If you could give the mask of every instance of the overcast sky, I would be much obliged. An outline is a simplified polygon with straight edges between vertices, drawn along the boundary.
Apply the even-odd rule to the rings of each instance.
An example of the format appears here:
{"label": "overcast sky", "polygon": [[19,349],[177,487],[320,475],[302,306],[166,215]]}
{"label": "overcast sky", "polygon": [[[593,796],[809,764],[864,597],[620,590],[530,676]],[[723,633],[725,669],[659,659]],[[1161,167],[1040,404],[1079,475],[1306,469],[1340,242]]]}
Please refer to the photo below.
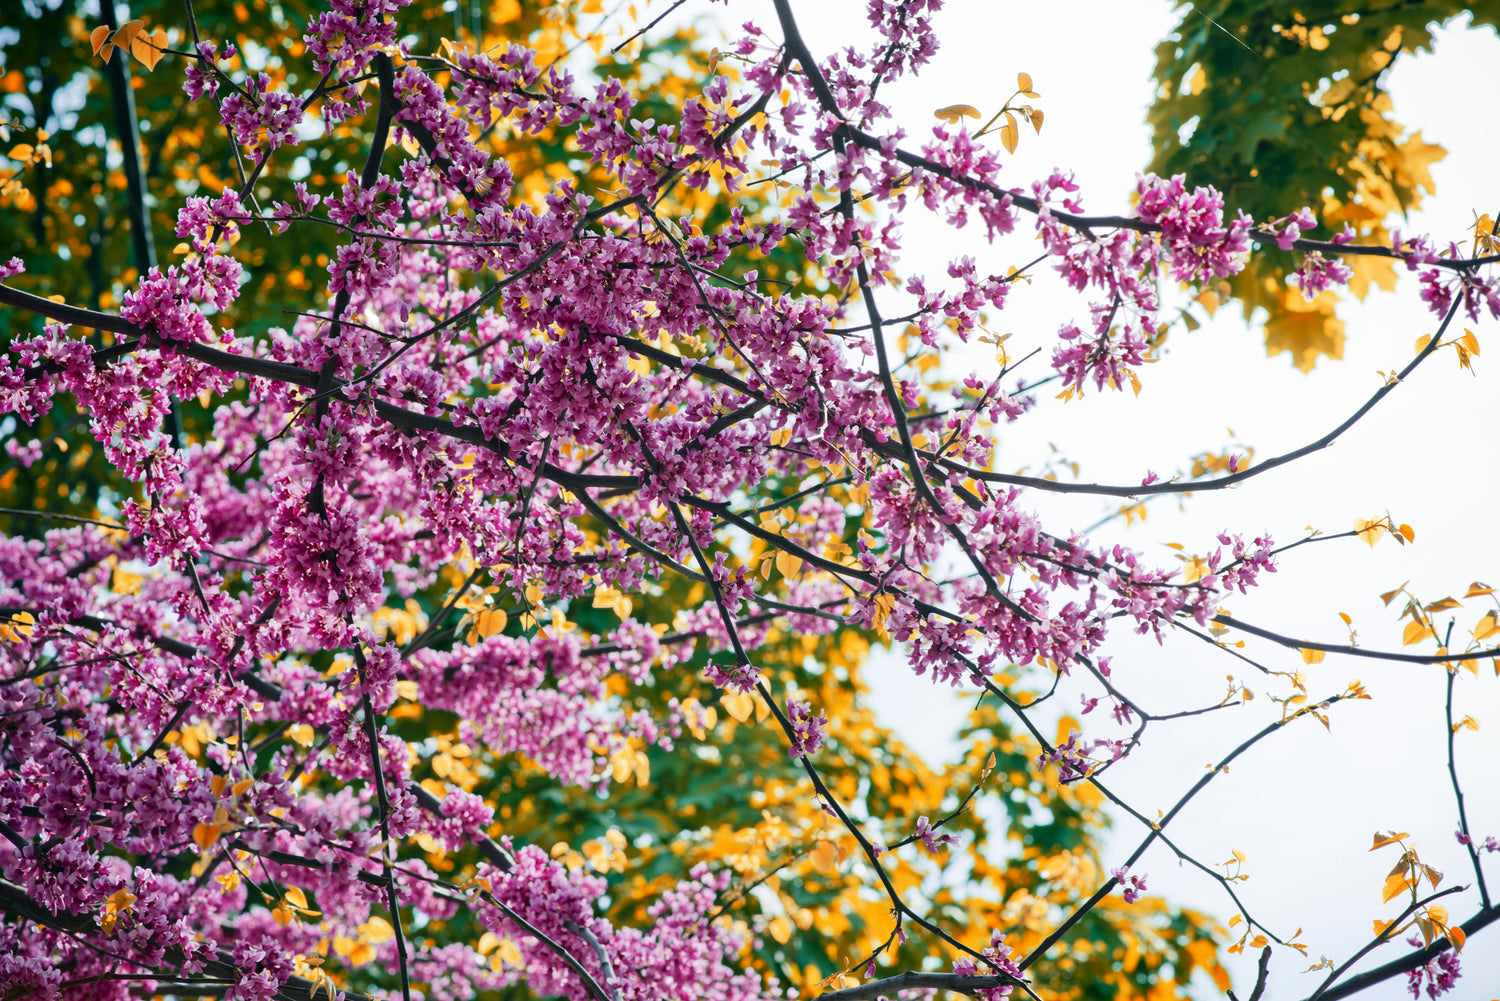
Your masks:
{"label": "overcast sky", "polygon": [[[1124,541],[1162,563],[1171,561],[1170,541],[1203,553],[1222,528],[1294,542],[1309,524],[1332,534],[1387,511],[1416,530],[1415,546],[1336,541],[1290,553],[1260,591],[1228,603],[1233,613],[1305,639],[1346,642],[1345,611],[1368,649],[1401,649],[1401,621],[1376,596],[1405,582],[1425,601],[1463,594],[1471,580],[1500,582],[1500,535],[1495,516],[1500,398],[1500,325],[1487,321],[1473,328],[1484,352],[1475,376],[1459,370],[1451,350],[1431,360],[1333,448],[1228,491],[1154,503],[1146,524],[1102,528],[1095,538]],[[1368,852],[1375,829],[1409,830],[1421,857],[1463,884],[1474,877],[1454,836],[1456,813],[1447,777],[1442,669],[1389,665],[1332,656],[1306,671],[1313,698],[1334,694],[1359,677],[1375,699],[1334,708],[1331,733],[1302,720],[1252,752],[1189,807],[1169,833],[1206,862],[1223,861],[1237,848],[1249,859],[1241,895],[1255,916],[1285,936],[1301,927],[1311,960],[1278,950],[1269,998],[1304,999],[1322,978],[1302,971],[1324,953],[1338,964],[1368,940],[1374,919],[1394,917],[1400,907],[1380,904],[1380,887],[1398,851]],[[1435,330],[1410,280],[1395,291],[1341,307],[1348,334],[1345,358],[1299,374],[1285,355],[1267,360],[1259,331],[1229,310],[1195,333],[1175,332],[1166,359],[1146,369],[1140,398],[1117,394],[1044,409],[1004,431],[998,468],[1035,467],[1055,444],[1091,481],[1138,482],[1148,469],[1169,476],[1198,452],[1223,450],[1231,429],[1262,458],[1295,448],[1335,427],[1381,384],[1375,370],[1404,366],[1417,337]],[[1011,91],[1017,71],[1030,72],[1047,118],[1040,138],[1027,130],[1002,179],[1021,187],[1058,165],[1075,170],[1090,213],[1119,213],[1150,152],[1146,115],[1154,46],[1176,23],[1169,3],[1061,2],[1029,5],[953,0],[936,20],[943,49],[919,80],[882,92],[916,138],[926,133],[937,107],[968,102],[989,115]],[[1259,697],[1247,707],[1153,730],[1148,744],[1113,774],[1113,785],[1146,813],[1168,808],[1208,765],[1280,714],[1266,695],[1285,694],[1189,636],[1176,635],[1163,646],[1124,635],[1110,641],[1117,674],[1150,710],[1165,711],[1217,701],[1229,673],[1246,678]],[[1389,78],[1398,118],[1450,152],[1433,170],[1439,193],[1404,228],[1460,242],[1475,213],[1500,211],[1493,130],[1479,127],[1469,94],[1500,65],[1500,42],[1492,31],[1456,24],[1442,34],[1435,55],[1401,58]],[[1459,736],[1459,765],[1473,831],[1500,835],[1500,787],[1486,763],[1500,760],[1500,681],[1487,666],[1478,680],[1463,672],[1458,679],[1458,706],[1485,726]],[[898,731],[934,759],[952,758],[964,704],[910,674],[893,657],[871,666],[877,708]],[[902,273],[939,274],[952,256],[973,252],[984,269],[1001,271],[1034,255],[1026,237],[992,249],[974,235],[914,223],[907,228]],[[1055,283],[1041,280],[1015,294],[994,327],[1013,334],[1013,356],[1040,345],[1048,356],[1056,329],[1084,307]],[[1144,858],[1151,891],[1228,919],[1233,907],[1216,885],[1162,849]],[[822,0],[798,6],[805,31],[818,54],[866,37],[862,3]],[[1490,998],[1500,982],[1500,946],[1493,927],[1463,952],[1464,978],[1453,997]],[[1054,532],[1083,528],[1111,509],[1099,500],[1028,499]],[[1246,650],[1277,670],[1302,669],[1300,656],[1250,639]],[[1122,820],[1104,861],[1121,864],[1143,833]],[[1473,890],[1445,901],[1460,921],[1478,904]],[[1372,1000],[1407,996],[1400,978],[1361,996]],[[1254,956],[1232,963],[1240,990],[1253,983]],[[1486,607],[1472,601],[1459,615],[1460,630],[1470,627]],[[1368,957],[1365,968],[1400,955],[1389,945]],[[1079,688],[1063,707],[1077,714]]]}

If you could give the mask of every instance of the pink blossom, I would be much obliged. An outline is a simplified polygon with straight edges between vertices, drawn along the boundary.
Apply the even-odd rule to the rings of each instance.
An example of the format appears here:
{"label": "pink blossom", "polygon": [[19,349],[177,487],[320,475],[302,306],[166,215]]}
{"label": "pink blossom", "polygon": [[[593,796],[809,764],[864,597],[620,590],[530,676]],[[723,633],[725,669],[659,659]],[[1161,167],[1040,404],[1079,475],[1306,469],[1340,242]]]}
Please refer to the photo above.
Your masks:
{"label": "pink blossom", "polygon": [[1127,869],[1122,867],[1111,870],[1111,875],[1122,887],[1125,903],[1130,904],[1139,899],[1146,891],[1146,877],[1142,875],[1127,875]]}

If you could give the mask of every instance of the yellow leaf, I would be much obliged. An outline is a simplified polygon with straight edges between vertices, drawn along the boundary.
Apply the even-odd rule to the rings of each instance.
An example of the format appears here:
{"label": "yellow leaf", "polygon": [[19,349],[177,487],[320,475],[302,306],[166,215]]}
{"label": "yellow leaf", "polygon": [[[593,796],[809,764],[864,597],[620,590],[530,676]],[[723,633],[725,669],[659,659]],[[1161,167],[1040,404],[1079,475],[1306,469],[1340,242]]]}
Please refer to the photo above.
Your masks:
{"label": "yellow leaf", "polygon": [[1388,830],[1386,831],[1377,831],[1374,835],[1371,851],[1375,850],[1390,844],[1398,842],[1410,836],[1408,833],[1397,833]]}
{"label": "yellow leaf", "polygon": [[1373,923],[1373,933],[1376,937],[1382,935],[1389,927],[1395,923],[1394,920],[1384,921],[1377,919]]}
{"label": "yellow leaf", "polygon": [[1042,110],[1038,109],[1033,109],[1029,115],[1030,121],[1033,126],[1035,132],[1039,135],[1043,122],[1044,116]]}
{"label": "yellow leaf", "polygon": [[635,758],[634,777],[639,787],[646,787],[650,781],[650,761],[649,756],[642,752],[636,752]]}
{"label": "yellow leaf", "polygon": [[1471,582],[1468,590],[1464,596],[1465,598],[1485,595],[1493,593],[1494,589],[1489,587],[1481,582]]}
{"label": "yellow leaf", "polygon": [[964,104],[956,104],[935,110],[934,116],[950,124],[958,123],[962,117],[981,118],[981,113],[971,105]]}
{"label": "yellow leaf", "polygon": [[288,886],[285,893],[285,899],[300,909],[307,910],[308,904],[305,894],[300,888],[293,886]]}
{"label": "yellow leaf", "polygon": [[1480,356],[1480,351],[1477,339],[1473,333],[1466,328],[1464,334],[1458,341],[1471,353],[1476,356]]}
{"label": "yellow leaf", "polygon": [[1441,611],[1452,608],[1461,607],[1461,603],[1450,597],[1449,596],[1424,606],[1425,611],[1430,612]]}
{"label": "yellow leaf", "polygon": [[1335,315],[1335,307],[1339,297],[1329,289],[1311,302],[1307,302],[1300,291],[1288,288],[1264,303],[1269,313],[1264,325],[1264,335],[1268,357],[1284,351],[1290,354],[1294,365],[1303,373],[1312,371],[1320,357],[1341,358],[1345,339],[1345,322]]}
{"label": "yellow leaf", "polygon": [[785,577],[795,577],[800,571],[802,564],[801,558],[784,551],[778,551],[775,558],[776,569]]}
{"label": "yellow leaf", "polygon": [[1017,75],[1018,90],[1025,92],[1031,91],[1033,87],[1033,82],[1028,73],[1022,72]]}
{"label": "yellow leaf", "polygon": [[1500,632],[1500,621],[1497,621],[1497,614],[1496,610],[1490,610],[1477,624],[1473,632],[1473,636],[1477,641],[1486,639]]}
{"label": "yellow leaf", "polygon": [[837,850],[833,842],[828,840],[820,840],[811,852],[811,861],[816,870],[826,875],[833,874],[837,861]]}
{"label": "yellow leaf", "polygon": [[1384,519],[1367,519],[1357,518],[1354,522],[1354,529],[1358,536],[1372,549],[1378,541],[1382,532],[1385,528]]}
{"label": "yellow leaf", "polygon": [[482,639],[503,632],[507,624],[508,616],[504,610],[496,608],[483,609],[476,614],[474,622],[476,631]]}
{"label": "yellow leaf", "polygon": [[1006,124],[1001,128],[1000,133],[1002,144],[1009,153],[1013,153],[1017,147],[1019,135],[1017,126],[1014,118],[1010,113],[1005,112]]}
{"label": "yellow leaf", "polygon": [[1299,651],[1305,663],[1310,664],[1320,663],[1325,658],[1325,651],[1306,648],[1301,648]]}
{"label": "yellow leaf", "polygon": [[112,895],[106,902],[106,913],[114,913],[130,910],[137,897],[123,888]]}
{"label": "yellow leaf", "polygon": [[1382,903],[1388,902],[1395,897],[1406,891],[1411,884],[1410,880],[1402,873],[1398,873],[1390,875],[1385,882],[1382,892]]}
{"label": "yellow leaf", "polygon": [[1414,343],[1414,353],[1420,355],[1429,345],[1433,340],[1433,335],[1421,335]]}
{"label": "yellow leaf", "polygon": [[1422,621],[1412,621],[1406,626],[1403,632],[1402,645],[1412,645],[1420,642],[1430,634],[1430,629]]}
{"label": "yellow leaf", "polygon": [[373,916],[359,927],[360,933],[372,943],[384,942],[394,936],[394,928],[384,917]]}
{"label": "yellow leaf", "polygon": [[787,944],[793,932],[794,927],[790,919],[784,915],[778,915],[768,924],[767,929],[773,939],[782,944]]}
{"label": "yellow leaf", "polygon": [[733,718],[740,722],[746,721],[754,710],[754,698],[747,693],[737,692],[726,692],[722,697],[721,701],[725,708]]}

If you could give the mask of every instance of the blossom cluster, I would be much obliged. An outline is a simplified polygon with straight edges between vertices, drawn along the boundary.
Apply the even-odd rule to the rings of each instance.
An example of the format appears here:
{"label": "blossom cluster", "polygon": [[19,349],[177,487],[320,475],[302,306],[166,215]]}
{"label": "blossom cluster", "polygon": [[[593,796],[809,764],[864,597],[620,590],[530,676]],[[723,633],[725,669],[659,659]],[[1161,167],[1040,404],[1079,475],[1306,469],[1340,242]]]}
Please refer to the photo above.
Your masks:
{"label": "blossom cluster", "polygon": [[[1420,999],[1424,991],[1429,999],[1436,999],[1452,989],[1461,975],[1461,967],[1457,950],[1441,951],[1429,961],[1406,972],[1407,988],[1413,999]],[[1412,935],[1406,942],[1413,947],[1423,946],[1422,939]]]}
{"label": "blossom cluster", "polygon": [[[953,972],[960,975],[971,976],[993,974],[1007,974],[1019,980],[1023,972],[1012,957],[1012,949],[1004,941],[1003,931],[992,930],[990,943],[979,954],[985,965],[982,971],[979,965],[980,961],[971,956],[963,956],[954,962]],[[1014,985],[1007,984],[997,988],[980,989],[972,995],[984,1001],[997,1001],[1001,999],[1014,997]]]}
{"label": "blossom cluster", "polygon": [[1128,873],[1126,868],[1122,867],[1111,870],[1111,875],[1121,886],[1126,904],[1134,903],[1146,892],[1146,877],[1142,875],[1133,875]]}

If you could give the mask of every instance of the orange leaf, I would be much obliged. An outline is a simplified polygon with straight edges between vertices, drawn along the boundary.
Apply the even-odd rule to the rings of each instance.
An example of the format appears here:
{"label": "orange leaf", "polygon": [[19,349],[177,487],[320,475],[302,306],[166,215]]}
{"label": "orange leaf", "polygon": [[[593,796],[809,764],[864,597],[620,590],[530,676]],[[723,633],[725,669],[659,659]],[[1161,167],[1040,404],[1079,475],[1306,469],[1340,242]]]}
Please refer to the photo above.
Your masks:
{"label": "orange leaf", "polygon": [[1468,590],[1464,596],[1465,598],[1485,595],[1493,593],[1494,589],[1489,587],[1481,582],[1471,582]]}
{"label": "orange leaf", "polygon": [[1020,72],[1017,77],[1018,90],[1025,92],[1031,91],[1033,87],[1033,82],[1028,73]]}
{"label": "orange leaf", "polygon": [[114,41],[115,46],[129,50],[136,38],[144,28],[144,23],[139,20],[132,20],[121,26],[115,34]]}
{"label": "orange leaf", "polygon": [[1395,873],[1388,877],[1383,887],[1382,894],[1382,903],[1388,902],[1408,889],[1412,882],[1402,873]]}
{"label": "orange leaf", "polygon": [[167,36],[165,30],[157,29],[154,33],[150,34],[142,30],[133,37],[130,44],[131,54],[146,67],[148,71],[153,70],[163,57],[163,50],[167,43]]}
{"label": "orange leaf", "polygon": [[93,52],[96,56],[99,55],[101,48],[112,33],[107,25],[99,25],[92,30],[90,34],[90,40]]}
{"label": "orange leaf", "polygon": [[1398,833],[1391,831],[1377,831],[1374,835],[1371,851],[1375,850],[1390,844],[1398,842],[1410,836],[1408,833]]}
{"label": "orange leaf", "polygon": [[216,842],[220,834],[219,825],[208,823],[200,823],[195,826],[193,833],[193,839],[200,848],[206,850]]}
{"label": "orange leaf", "polygon": [[1423,622],[1413,621],[1406,626],[1403,632],[1403,645],[1412,645],[1420,642],[1430,634],[1430,630]]}
{"label": "orange leaf", "polygon": [[1320,663],[1325,658],[1325,651],[1307,648],[1301,648],[1299,651],[1305,663],[1310,664]]}

